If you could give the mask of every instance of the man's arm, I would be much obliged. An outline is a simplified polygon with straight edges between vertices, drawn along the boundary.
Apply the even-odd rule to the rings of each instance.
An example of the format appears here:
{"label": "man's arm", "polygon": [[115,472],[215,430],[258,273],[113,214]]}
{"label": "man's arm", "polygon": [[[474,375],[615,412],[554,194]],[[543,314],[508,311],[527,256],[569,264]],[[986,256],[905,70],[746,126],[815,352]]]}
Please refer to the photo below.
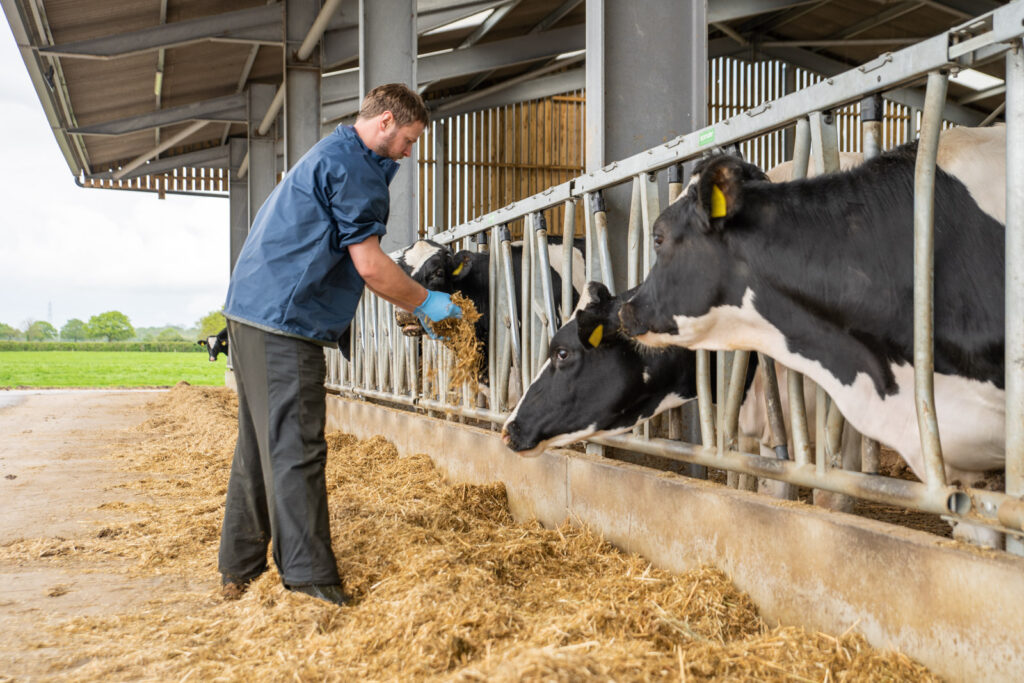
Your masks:
{"label": "man's arm", "polygon": [[367,287],[377,295],[407,311],[412,311],[427,298],[427,290],[406,274],[381,248],[378,236],[372,236],[361,242],[347,247],[355,268],[365,282]]}

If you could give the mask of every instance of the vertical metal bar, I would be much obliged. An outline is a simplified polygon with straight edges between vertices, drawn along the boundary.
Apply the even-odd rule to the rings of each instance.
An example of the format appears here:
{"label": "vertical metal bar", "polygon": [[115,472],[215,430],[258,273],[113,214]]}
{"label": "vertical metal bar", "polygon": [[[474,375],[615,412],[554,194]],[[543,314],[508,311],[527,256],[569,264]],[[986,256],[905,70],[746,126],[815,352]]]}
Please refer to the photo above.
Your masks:
{"label": "vertical metal bar", "polygon": [[[810,464],[810,439],[805,406],[803,376],[799,373],[789,370],[787,374],[790,420],[795,462],[800,465]],[[809,163],[811,140],[811,134],[809,120],[801,118],[796,122],[793,145],[793,179],[806,178]]]}
{"label": "vertical metal bar", "polygon": [[589,282],[594,280],[594,265],[596,260],[594,242],[594,225],[593,216],[591,208],[591,193],[584,193],[583,199],[584,207],[585,269],[585,281]]}
{"label": "vertical metal bar", "polygon": [[[1022,355],[1024,347],[1024,171],[1024,60],[1024,51],[1018,41],[1006,55],[1006,103],[1005,116],[1007,137],[1006,144],[1006,198],[1006,303],[1005,376],[1006,399],[1006,456],[1005,475],[1007,495],[1019,497],[1024,493],[1024,359]],[[1006,551],[1024,556],[1024,542],[1016,536],[1007,535]]]}
{"label": "vertical metal bar", "polygon": [[810,128],[809,121],[805,118],[801,118],[796,122],[793,158],[793,179],[806,178],[809,164],[811,141]]}
{"label": "vertical metal bar", "polygon": [[501,250],[499,230],[496,226],[491,229],[491,243],[495,247],[490,249],[488,261],[488,294],[489,318],[487,334],[488,338],[488,366],[489,408],[493,411],[502,412],[499,407],[498,392],[498,327],[502,306],[502,302],[498,295],[499,289],[499,271]]}
{"label": "vertical metal bar", "polygon": [[644,278],[649,273],[653,264],[653,224],[660,212],[660,205],[657,182],[657,173],[652,173],[643,174],[640,178],[641,200],[643,223],[643,240],[641,266],[641,271]]}
{"label": "vertical metal bar", "polygon": [[564,216],[562,238],[562,253],[561,324],[565,323],[572,314],[573,305],[572,305],[574,289],[573,284],[573,265],[575,226],[575,200],[571,199],[564,203]]}
{"label": "vertical metal bar", "polygon": [[[540,282],[544,309],[548,319],[546,327],[548,333],[547,342],[553,337],[556,327],[555,309],[552,280],[552,272],[548,247],[546,220],[543,213],[539,212],[534,215],[534,225],[535,243],[538,259],[538,266],[537,275]],[[546,356],[547,343],[544,343],[544,355]]]}
{"label": "vertical metal bar", "polygon": [[606,207],[602,191],[597,191],[590,195],[591,205],[590,209],[593,214],[594,236],[596,243],[596,249],[599,255],[601,270],[601,279],[611,294],[615,294],[615,287],[610,250],[608,240],[608,232]]}
{"label": "vertical metal bar", "polygon": [[715,443],[715,427],[710,374],[710,352],[706,350],[697,350],[696,355],[697,389],[698,397],[698,407],[701,429],[701,438],[704,448],[713,448]]}
{"label": "vertical metal bar", "polygon": [[914,357],[915,399],[926,478],[928,487],[942,486],[946,484],[934,400],[934,310],[934,187],[937,152],[942,110],[945,103],[948,75],[943,72],[931,72],[928,77],[921,134],[919,140],[915,170],[914,215]]}
{"label": "vertical metal bar", "polygon": [[738,446],[738,417],[744,394],[744,387],[750,352],[743,350],[738,350],[733,353],[732,365],[726,398],[724,406],[725,414],[724,427],[726,448],[730,450],[736,450]]}
{"label": "vertical metal bar", "polygon": [[532,295],[533,273],[532,262],[533,258],[532,249],[534,242],[530,239],[532,223],[532,215],[523,216],[521,268],[521,291],[520,295],[521,311],[521,332],[520,341],[522,349],[521,366],[524,392],[533,377],[532,361],[534,314],[534,308],[532,304]]}
{"label": "vertical metal bar", "polygon": [[862,129],[862,142],[863,156],[865,160],[872,158],[878,155],[883,148],[882,133],[882,124],[884,117],[884,103],[880,95],[876,94],[868,97],[861,101],[860,106]]}
{"label": "vertical metal bar", "polygon": [[627,241],[627,288],[633,288],[640,283],[640,252],[642,240],[642,232],[643,210],[641,206],[641,188],[642,180],[644,173],[633,177],[631,199],[628,222]]}

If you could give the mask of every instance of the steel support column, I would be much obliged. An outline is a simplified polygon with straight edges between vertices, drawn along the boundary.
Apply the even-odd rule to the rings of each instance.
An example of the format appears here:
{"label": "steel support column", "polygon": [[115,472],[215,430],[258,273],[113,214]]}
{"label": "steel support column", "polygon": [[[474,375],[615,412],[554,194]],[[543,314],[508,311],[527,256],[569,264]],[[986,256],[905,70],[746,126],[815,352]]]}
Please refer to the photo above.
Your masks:
{"label": "steel support column", "polygon": [[248,175],[249,201],[248,224],[252,224],[257,212],[276,185],[276,159],[274,133],[276,128],[272,125],[267,135],[260,135],[258,131],[259,124],[268,110],[275,96],[276,88],[268,84],[252,84],[248,91],[249,101],[248,146],[249,158]]}
{"label": "steel support column", "polygon": [[[1024,492],[1024,364],[1024,278],[1024,197],[1022,193],[1024,174],[1021,170],[1021,164],[1024,160],[1024,52],[1018,42],[1006,57],[1006,103],[1007,151],[1006,264],[1006,330],[1005,353],[1006,421],[1006,491],[1008,495],[1020,497]],[[1007,535],[1006,547],[1008,552],[1024,556],[1024,543],[1020,538]]]}
{"label": "steel support column", "polygon": [[[417,72],[416,0],[360,0],[359,25],[359,43],[360,65],[359,76],[361,97],[377,86],[387,83],[402,83],[415,90],[417,86]],[[382,246],[386,252],[405,246],[415,240],[418,233],[418,201],[417,164],[418,148],[414,146],[412,155],[401,163],[400,169],[390,186],[391,204],[387,235],[382,239]]]}
{"label": "steel support column", "polygon": [[247,151],[247,143],[246,139],[239,137],[229,139],[230,156],[229,163],[229,231],[230,270],[232,272],[249,230],[248,177],[238,178],[238,171]]}
{"label": "steel support column", "polygon": [[[623,0],[587,0],[586,44],[587,48],[586,73],[587,100],[586,117],[586,170],[592,171],[616,160],[623,159],[661,142],[703,127],[706,119],[706,3],[695,0],[651,0],[642,4]],[[605,195],[608,213],[610,248],[619,291],[624,288],[628,261],[626,224],[631,200],[629,187],[611,189]],[[659,46],[656,56],[650,51],[651,44]]]}
{"label": "steel support column", "polygon": [[320,0],[286,0],[285,23],[286,44],[283,53],[285,78],[284,141],[285,150],[284,161],[285,170],[290,169],[306,151],[320,139],[320,86],[321,82],[320,63],[321,50],[318,45],[305,60],[301,60],[297,53],[317,16],[320,6]]}

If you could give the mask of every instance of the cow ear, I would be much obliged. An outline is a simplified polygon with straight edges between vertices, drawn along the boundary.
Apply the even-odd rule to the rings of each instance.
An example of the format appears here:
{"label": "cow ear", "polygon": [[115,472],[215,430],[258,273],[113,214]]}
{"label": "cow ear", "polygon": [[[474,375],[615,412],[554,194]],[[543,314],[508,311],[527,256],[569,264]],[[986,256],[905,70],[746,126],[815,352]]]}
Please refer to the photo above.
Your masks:
{"label": "cow ear", "polygon": [[465,278],[469,273],[472,268],[471,255],[469,251],[464,250],[457,252],[454,256],[451,274],[455,281],[459,281]]}
{"label": "cow ear", "polygon": [[579,340],[584,347],[586,349],[599,347],[604,337],[605,330],[604,317],[593,312],[588,309],[585,309],[578,312],[576,319],[577,320]]}
{"label": "cow ear", "polygon": [[725,221],[735,215],[741,207],[741,191],[743,176],[742,161],[731,155],[722,155],[710,162],[701,172],[698,187],[700,202],[708,218],[708,230],[722,230]]}

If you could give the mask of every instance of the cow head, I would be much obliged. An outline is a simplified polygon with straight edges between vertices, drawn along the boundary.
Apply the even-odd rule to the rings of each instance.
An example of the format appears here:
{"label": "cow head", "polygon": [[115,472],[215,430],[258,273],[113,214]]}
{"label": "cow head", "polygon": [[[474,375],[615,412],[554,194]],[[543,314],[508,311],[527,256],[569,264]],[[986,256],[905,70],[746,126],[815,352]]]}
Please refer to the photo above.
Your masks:
{"label": "cow head", "polygon": [[715,322],[714,308],[722,306],[738,306],[742,303],[746,265],[730,252],[730,231],[740,231],[750,226],[743,209],[744,184],[750,181],[763,181],[767,178],[760,169],[733,156],[722,154],[707,159],[696,167],[693,179],[680,199],[669,206],[656,220],[653,231],[657,260],[651,272],[633,296],[621,306],[620,316],[624,332],[644,344],[653,346],[688,345],[700,339]]}
{"label": "cow head", "polygon": [[212,335],[203,340],[196,341],[198,345],[202,346],[208,350],[209,358],[209,362],[214,362],[221,353],[227,355],[228,351],[228,340],[227,329],[225,328],[216,335]]}
{"label": "cow head", "polygon": [[684,349],[644,350],[620,332],[618,316],[621,299],[612,296],[602,283],[589,282],[573,317],[559,329],[550,343],[548,359],[504,425],[502,437],[507,446],[525,456],[537,455],[546,448],[562,446],[596,435],[614,434],[626,431],[652,416],[695,396],[694,353]]}
{"label": "cow head", "polygon": [[[453,253],[449,247],[430,240],[418,240],[404,250],[398,258],[397,263],[413,279],[425,288],[450,294],[458,290],[458,283],[465,275],[465,267],[469,260],[469,252]],[[395,314],[396,322],[407,336],[420,336],[423,331],[418,319],[414,314],[399,310]]]}

